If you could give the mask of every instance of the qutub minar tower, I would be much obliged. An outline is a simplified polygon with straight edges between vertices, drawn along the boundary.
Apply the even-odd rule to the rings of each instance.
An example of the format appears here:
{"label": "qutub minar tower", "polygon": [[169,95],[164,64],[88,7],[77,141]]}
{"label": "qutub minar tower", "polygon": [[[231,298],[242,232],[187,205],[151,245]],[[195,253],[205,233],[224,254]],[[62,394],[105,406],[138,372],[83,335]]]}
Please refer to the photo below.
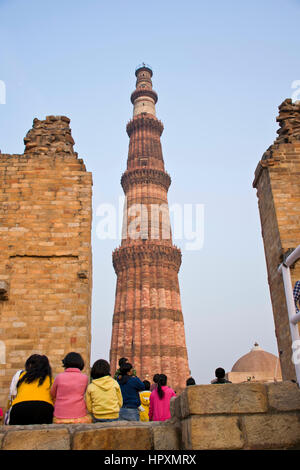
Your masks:
{"label": "qutub minar tower", "polygon": [[[136,69],[136,88],[130,97],[133,105],[133,118],[127,125],[127,133],[130,138],[127,168],[120,181],[125,194],[125,200],[122,243],[113,253],[113,264],[117,277],[117,282],[110,355],[111,368],[114,372],[118,367],[118,359],[126,356],[134,366],[141,380],[148,379],[151,383],[154,373],[165,373],[168,378],[168,385],[179,391],[183,389],[190,374],[187,353],[178,279],[178,273],[181,263],[181,251],[173,245],[170,229],[167,194],[171,181],[170,176],[165,172],[160,137],[163,131],[163,124],[156,117],[155,105],[158,99],[156,92],[152,88],[152,69],[147,65],[143,64]],[[132,233],[132,224],[136,231]]]}

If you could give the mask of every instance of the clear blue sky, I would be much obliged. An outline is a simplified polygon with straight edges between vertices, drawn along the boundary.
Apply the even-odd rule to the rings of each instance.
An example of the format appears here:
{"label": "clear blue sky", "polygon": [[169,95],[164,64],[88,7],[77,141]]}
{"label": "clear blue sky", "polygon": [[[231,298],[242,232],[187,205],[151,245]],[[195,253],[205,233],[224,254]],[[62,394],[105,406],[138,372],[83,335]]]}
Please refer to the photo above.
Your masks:
{"label": "clear blue sky", "polygon": [[162,141],[166,169],[172,178],[168,202],[205,204],[205,240],[202,250],[190,253],[184,249],[185,242],[175,241],[183,250],[183,261],[180,273],[181,294],[191,372],[199,383],[209,383],[217,366],[222,366],[228,371],[239,357],[249,351],[256,340],[266,351],[277,352],[256,195],[252,185],[254,170],[263,153],[276,137],[277,106],[292,94],[291,83],[300,79],[299,60],[299,45],[300,0],[235,1],[165,0],[147,2],[118,0],[102,1],[53,0],[46,2],[34,0],[0,0],[0,54],[1,58],[0,77],[6,84],[6,105],[0,105],[0,147],[3,153],[24,153],[23,138],[30,128],[35,117],[42,119],[47,115],[66,115],[70,117],[75,149],[93,174],[94,186],[93,264],[94,271],[92,359],[108,358],[116,279],[111,260],[111,252],[120,242],[116,240],[98,241],[95,231],[97,225],[96,208],[103,203],[117,204],[121,194],[120,177],[125,168],[129,142],[125,128],[132,115],[130,95],[135,86],[134,67],[144,61],[153,67],[153,87],[158,93],[157,115],[165,125]]}

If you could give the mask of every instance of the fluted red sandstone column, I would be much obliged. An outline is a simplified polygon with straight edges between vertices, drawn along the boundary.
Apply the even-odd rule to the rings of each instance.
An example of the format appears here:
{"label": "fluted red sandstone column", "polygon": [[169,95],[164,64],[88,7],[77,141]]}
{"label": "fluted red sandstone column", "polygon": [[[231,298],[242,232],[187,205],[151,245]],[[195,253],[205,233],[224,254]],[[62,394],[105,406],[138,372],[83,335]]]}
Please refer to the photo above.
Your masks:
{"label": "fluted red sandstone column", "polygon": [[171,233],[167,239],[164,230],[166,218],[161,215],[159,220],[153,216],[153,210],[164,205],[168,216],[168,203],[167,194],[171,181],[169,175],[165,172],[160,137],[163,131],[163,125],[155,116],[156,93],[152,88],[152,70],[147,66],[143,65],[136,70],[136,89],[130,97],[134,106],[133,119],[127,124],[127,132],[130,138],[127,169],[120,180],[126,197],[125,210],[133,210],[134,205],[142,204],[144,209],[141,226],[133,238],[127,229],[140,213],[128,215],[127,225],[123,226],[123,237],[121,246],[113,252],[113,263],[117,276],[117,284],[110,354],[112,372],[118,368],[119,357],[127,357],[133,364],[140,378],[151,380],[155,373],[165,373],[168,377],[168,384],[178,391],[182,390],[190,373],[188,361],[178,279],[178,273],[181,263],[181,251],[172,244]]}

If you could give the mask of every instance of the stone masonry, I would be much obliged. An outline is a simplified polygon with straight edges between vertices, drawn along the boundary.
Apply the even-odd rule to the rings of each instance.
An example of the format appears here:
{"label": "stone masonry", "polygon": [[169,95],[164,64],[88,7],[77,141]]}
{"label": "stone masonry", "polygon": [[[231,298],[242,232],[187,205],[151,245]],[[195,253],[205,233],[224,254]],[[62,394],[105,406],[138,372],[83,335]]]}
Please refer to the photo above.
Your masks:
{"label": "stone masonry", "polygon": [[178,396],[171,399],[171,413],[172,419],[164,422],[132,422],[118,421],[111,423],[104,423],[73,425],[0,426],[0,450],[101,450],[112,451],[123,450],[132,451],[136,450],[155,451],[213,450],[300,449],[300,391],[296,384],[289,382],[268,384],[233,384],[189,386]]}
{"label": "stone masonry", "polygon": [[[127,124],[127,132],[130,139],[126,172],[122,176],[121,182],[126,198],[124,216],[122,244],[113,254],[113,263],[117,278],[117,283],[110,356],[112,370],[117,370],[119,357],[127,357],[133,364],[139,377],[151,381],[154,373],[165,373],[168,378],[168,384],[178,391],[182,390],[189,375],[188,361],[178,279],[178,273],[181,263],[181,251],[173,245],[170,228],[167,194],[171,181],[170,176],[165,172],[160,137],[163,131],[163,124],[156,118],[155,105],[158,96],[152,88],[152,70],[147,66],[141,66],[136,71],[137,78],[135,91],[131,94],[131,100],[134,106],[133,119]],[[132,224],[136,231],[131,232]]]}
{"label": "stone masonry", "polygon": [[29,355],[36,353],[48,355],[54,374],[62,371],[61,361],[65,354],[75,350],[81,354],[89,367],[91,335],[90,331],[91,313],[92,266],[91,249],[91,231],[92,209],[91,205],[92,185],[92,174],[87,172],[83,162],[74,151],[69,118],[62,116],[49,116],[44,120],[33,119],[33,127],[24,138],[25,152],[20,155],[0,154],[0,338],[2,351],[0,365],[0,405],[5,407],[10,381],[17,369],[22,368]]}
{"label": "stone masonry", "polygon": [[[268,275],[268,280],[272,302],[278,348],[283,353],[280,355],[283,380],[295,379],[295,370],[292,361],[292,347],[286,302],[283,284],[282,275],[278,273],[277,268],[289,251],[297,247],[300,242],[300,114],[300,102],[292,103],[291,99],[286,99],[279,107],[279,115],[276,119],[279,123],[278,137],[264,154],[256,169],[253,185],[257,190],[258,201]],[[293,269],[291,269],[292,283],[300,279],[300,263],[296,263]]]}

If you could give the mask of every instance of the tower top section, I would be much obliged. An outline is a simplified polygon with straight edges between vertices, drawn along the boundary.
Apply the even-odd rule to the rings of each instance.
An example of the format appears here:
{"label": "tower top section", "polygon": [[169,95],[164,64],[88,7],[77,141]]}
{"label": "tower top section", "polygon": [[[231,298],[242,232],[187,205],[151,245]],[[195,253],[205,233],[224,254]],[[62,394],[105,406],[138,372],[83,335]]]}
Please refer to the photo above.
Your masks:
{"label": "tower top section", "polygon": [[137,78],[136,83],[136,88],[131,95],[131,101],[134,106],[133,112],[133,116],[137,116],[138,114],[147,113],[156,116],[155,105],[158,99],[157,93],[152,89],[152,79],[153,72],[150,66],[144,63],[136,67],[135,74]]}

